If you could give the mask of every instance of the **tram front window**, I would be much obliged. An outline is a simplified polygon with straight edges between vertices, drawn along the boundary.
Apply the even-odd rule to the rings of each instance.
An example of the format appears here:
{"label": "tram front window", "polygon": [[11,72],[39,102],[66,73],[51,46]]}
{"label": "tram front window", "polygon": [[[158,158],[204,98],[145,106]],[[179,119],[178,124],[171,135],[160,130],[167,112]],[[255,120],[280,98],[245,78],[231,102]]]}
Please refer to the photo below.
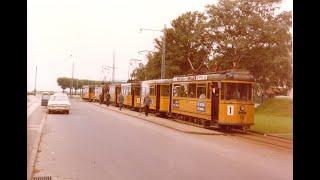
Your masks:
{"label": "tram front window", "polygon": [[252,86],[251,84],[239,83],[222,83],[222,92],[221,98],[224,100],[232,100],[247,101],[251,101],[252,99]]}

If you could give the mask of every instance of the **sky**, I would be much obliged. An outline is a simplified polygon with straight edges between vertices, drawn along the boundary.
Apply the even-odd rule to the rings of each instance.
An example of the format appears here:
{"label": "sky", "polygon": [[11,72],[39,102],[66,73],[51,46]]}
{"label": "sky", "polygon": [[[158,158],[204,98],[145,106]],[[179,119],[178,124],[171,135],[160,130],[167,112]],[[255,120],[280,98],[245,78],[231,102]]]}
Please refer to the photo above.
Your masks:
{"label": "sky", "polygon": [[[140,28],[160,30],[165,26],[170,27],[171,21],[183,13],[190,11],[197,11],[204,12],[205,5],[217,3],[217,0],[102,0],[27,0],[27,90],[32,91],[35,87],[36,66],[37,68],[36,90],[47,90],[60,91],[61,89],[56,82],[58,77],[72,77],[72,65],[74,62],[74,78],[97,80],[102,80],[105,76],[107,80],[111,80],[111,70],[102,72],[102,66],[112,66],[113,60],[113,51],[115,55],[115,80],[128,80],[128,69],[131,72],[138,63],[130,65],[129,63],[130,59],[140,59],[145,64],[146,62],[145,53],[138,54],[138,51],[145,50],[154,51],[154,38],[161,36],[161,32],[153,31],[144,31],[140,32]],[[292,10],[292,0],[284,0],[281,6],[281,10]]]}

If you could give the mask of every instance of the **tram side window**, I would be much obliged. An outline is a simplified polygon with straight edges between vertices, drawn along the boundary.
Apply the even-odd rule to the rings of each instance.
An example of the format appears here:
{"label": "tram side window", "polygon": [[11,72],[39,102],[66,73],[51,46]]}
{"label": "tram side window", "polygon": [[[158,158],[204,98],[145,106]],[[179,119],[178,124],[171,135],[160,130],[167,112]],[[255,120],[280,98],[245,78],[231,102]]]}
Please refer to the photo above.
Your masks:
{"label": "tram side window", "polygon": [[206,84],[198,84],[197,89],[197,98],[201,99],[205,99],[206,97]]}
{"label": "tram side window", "polygon": [[169,96],[170,92],[170,86],[168,85],[161,85],[161,89],[160,87],[161,91],[161,96]]}
{"label": "tram side window", "polygon": [[187,97],[188,91],[188,84],[186,83],[183,84],[182,83],[179,91],[179,97]]}
{"label": "tram side window", "polygon": [[173,86],[173,97],[178,97],[180,89],[180,85],[176,84]]}
{"label": "tram side window", "polygon": [[122,95],[125,95],[125,88],[122,88],[121,91]]}
{"label": "tram side window", "polygon": [[152,96],[155,96],[155,86],[153,85],[151,86],[150,87],[150,94],[148,95]]}
{"label": "tram side window", "polygon": [[196,84],[194,83],[190,84],[189,83],[189,87],[188,96],[190,98],[196,98]]}
{"label": "tram side window", "polygon": [[127,95],[131,95],[131,86],[128,86],[127,89]]}

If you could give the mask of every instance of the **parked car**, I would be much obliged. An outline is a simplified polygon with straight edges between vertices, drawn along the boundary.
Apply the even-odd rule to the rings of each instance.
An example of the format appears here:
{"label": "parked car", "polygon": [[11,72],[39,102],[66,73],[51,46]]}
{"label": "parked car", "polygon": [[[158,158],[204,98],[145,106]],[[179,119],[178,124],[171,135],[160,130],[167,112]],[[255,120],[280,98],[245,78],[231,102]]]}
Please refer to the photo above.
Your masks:
{"label": "parked car", "polygon": [[50,98],[50,95],[48,94],[43,94],[42,97],[41,102],[41,106],[47,106],[48,102]]}
{"label": "parked car", "polygon": [[53,112],[63,112],[68,114],[70,110],[70,106],[71,106],[68,96],[66,94],[58,93],[57,94],[51,95],[47,105],[48,111],[49,114]]}

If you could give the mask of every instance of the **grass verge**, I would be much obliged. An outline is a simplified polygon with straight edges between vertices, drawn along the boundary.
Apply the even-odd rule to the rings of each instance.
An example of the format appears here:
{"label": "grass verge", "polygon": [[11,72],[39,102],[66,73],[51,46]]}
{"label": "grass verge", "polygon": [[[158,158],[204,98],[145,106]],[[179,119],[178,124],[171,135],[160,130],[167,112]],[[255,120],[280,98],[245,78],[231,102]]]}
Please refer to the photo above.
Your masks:
{"label": "grass verge", "polygon": [[256,125],[252,126],[251,130],[262,133],[265,133],[282,137],[292,139],[293,118],[292,113],[292,100],[290,99],[286,99],[274,98],[267,101],[263,104],[258,107],[255,111],[255,124]]}

